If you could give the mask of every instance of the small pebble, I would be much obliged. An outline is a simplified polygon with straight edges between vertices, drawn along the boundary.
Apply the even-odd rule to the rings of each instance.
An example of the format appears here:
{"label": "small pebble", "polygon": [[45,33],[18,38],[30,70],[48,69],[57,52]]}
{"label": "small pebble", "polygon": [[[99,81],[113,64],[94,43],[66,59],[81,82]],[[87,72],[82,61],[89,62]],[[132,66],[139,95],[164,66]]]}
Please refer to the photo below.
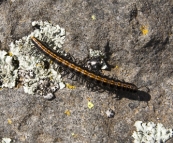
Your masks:
{"label": "small pebble", "polygon": [[115,114],[115,113],[112,109],[108,109],[106,112],[107,117],[109,118],[113,118]]}
{"label": "small pebble", "polygon": [[53,93],[48,93],[47,95],[43,95],[44,98],[48,100],[50,100],[54,97]]}

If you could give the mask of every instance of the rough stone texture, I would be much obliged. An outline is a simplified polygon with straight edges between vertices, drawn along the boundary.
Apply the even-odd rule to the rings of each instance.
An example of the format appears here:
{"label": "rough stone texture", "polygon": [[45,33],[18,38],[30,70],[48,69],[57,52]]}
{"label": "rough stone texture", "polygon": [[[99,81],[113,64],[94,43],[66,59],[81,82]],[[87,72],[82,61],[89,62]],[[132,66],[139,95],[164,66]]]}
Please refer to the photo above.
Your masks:
{"label": "rough stone texture", "polygon": [[[72,90],[68,89],[64,89],[56,93],[56,98],[51,101],[45,101],[43,98],[36,95],[30,95],[24,94],[23,89],[4,89],[0,91],[0,138],[5,137],[9,137],[17,142],[24,143],[35,143],[73,142],[82,143],[82,142],[91,143],[99,142],[106,143],[132,143],[134,138],[130,137],[135,129],[133,125],[138,119],[144,122],[151,121],[156,123],[160,122],[167,128],[173,128],[173,71],[173,58],[170,56],[173,55],[173,41],[173,4],[172,0],[150,0],[145,1],[141,0],[56,0],[49,1],[43,0],[17,0],[15,1],[5,0],[0,2],[0,42],[1,49],[8,49],[8,44],[12,41],[17,40],[31,31],[31,22],[35,20],[49,21],[54,24],[58,24],[66,29],[67,35],[64,49],[77,58],[82,59],[88,56],[88,48],[99,49],[108,53],[108,62],[112,70],[106,73],[119,79],[134,83],[139,87],[146,86],[150,89],[149,95],[145,92],[129,93],[124,92],[116,93],[126,97],[119,100],[112,98],[116,95],[110,95],[106,92],[100,93],[88,91],[85,86],[76,84],[77,88]],[[115,111],[115,118],[107,118],[105,111],[110,108]],[[148,32],[145,36],[140,30],[142,26],[147,26]],[[87,106],[88,99],[89,97],[94,105],[94,108],[90,109]],[[71,113],[70,117],[64,113],[68,109]],[[91,19],[92,15],[95,15],[95,20]],[[173,142],[173,138],[167,142],[169,143]],[[13,123],[7,122],[9,118]],[[145,90],[144,87],[139,90]]]}

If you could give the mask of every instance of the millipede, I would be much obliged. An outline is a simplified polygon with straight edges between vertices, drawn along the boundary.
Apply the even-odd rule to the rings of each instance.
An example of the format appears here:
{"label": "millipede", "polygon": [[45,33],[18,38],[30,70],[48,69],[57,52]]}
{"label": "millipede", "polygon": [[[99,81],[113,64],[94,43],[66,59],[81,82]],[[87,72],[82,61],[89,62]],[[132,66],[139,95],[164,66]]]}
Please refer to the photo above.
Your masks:
{"label": "millipede", "polygon": [[60,53],[56,52],[52,49],[51,49],[40,40],[35,37],[32,36],[31,39],[35,46],[39,48],[39,50],[49,57],[51,59],[61,66],[62,68],[75,74],[89,83],[89,87],[93,86],[98,87],[105,90],[112,91],[123,90],[133,92],[137,92],[138,90],[137,86],[131,83],[124,82],[119,80],[116,80],[107,76],[103,75],[102,75],[91,70],[90,70],[82,65],[63,55]]}

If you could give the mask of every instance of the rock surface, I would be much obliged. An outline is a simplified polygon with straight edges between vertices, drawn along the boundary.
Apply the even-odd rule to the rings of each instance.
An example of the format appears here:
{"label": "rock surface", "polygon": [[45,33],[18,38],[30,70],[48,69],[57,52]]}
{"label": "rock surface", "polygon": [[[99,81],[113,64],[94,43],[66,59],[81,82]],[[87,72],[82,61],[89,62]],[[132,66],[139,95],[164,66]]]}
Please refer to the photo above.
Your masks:
{"label": "rock surface", "polygon": [[[107,143],[133,143],[132,133],[135,129],[133,125],[138,119],[144,122],[151,121],[156,123],[160,122],[167,128],[173,128],[173,71],[173,52],[172,48],[173,44],[173,2],[170,0],[145,1],[139,0],[135,1],[119,0],[91,0],[85,1],[81,0],[77,0],[30,1],[12,0],[0,2],[0,43],[1,49],[7,49],[11,41],[14,41],[26,35],[32,30],[31,22],[37,20],[48,21],[54,24],[58,24],[66,30],[67,34],[64,49],[76,58],[82,60],[87,57],[90,48],[95,49],[99,49],[106,52],[108,56],[108,64],[111,65],[111,70],[105,73],[118,78],[118,79],[133,83],[140,87],[140,91],[136,93],[120,92],[116,92],[124,98],[117,100],[113,97],[116,95],[111,95],[106,92],[100,93],[90,91],[83,85],[79,85],[74,82],[76,89],[67,89],[59,90],[56,94],[56,98],[51,101],[48,101],[37,95],[29,95],[24,93],[22,88],[16,89],[1,89],[0,94],[0,138],[7,137],[11,138],[14,142],[28,143],[39,142],[37,143],[74,142],[83,143],[81,142],[92,143],[98,142]],[[115,114],[114,118],[108,118],[105,112],[109,109],[115,110]],[[89,99],[95,105],[90,110],[87,105]],[[148,94],[145,87],[150,88]],[[168,143],[173,142],[171,138]]]}

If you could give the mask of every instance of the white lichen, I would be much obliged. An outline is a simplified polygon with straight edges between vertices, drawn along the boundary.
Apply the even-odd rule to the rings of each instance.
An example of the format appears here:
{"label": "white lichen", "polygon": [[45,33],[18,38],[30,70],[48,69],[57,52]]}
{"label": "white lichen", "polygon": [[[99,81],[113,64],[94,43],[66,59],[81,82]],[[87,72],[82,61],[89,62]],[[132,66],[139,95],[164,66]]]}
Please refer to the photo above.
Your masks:
{"label": "white lichen", "polygon": [[[97,50],[89,49],[89,54],[91,58],[92,59],[100,59],[96,61],[97,63],[93,63],[93,65],[96,64],[95,65],[99,63],[101,65],[100,69],[104,70],[107,69],[108,69],[108,67],[104,59],[105,57],[105,53],[101,52],[103,51]],[[92,60],[90,61],[94,62]]]}
{"label": "white lichen", "polygon": [[1,86],[2,88],[6,87],[9,88],[13,88],[16,84],[16,79],[18,78],[17,69],[16,65],[14,64],[15,62],[14,58],[10,56],[9,56],[7,52],[2,50],[1,52],[0,50],[0,56],[1,54],[0,59],[0,80],[2,85]]}
{"label": "white lichen", "polygon": [[44,98],[48,100],[52,99],[54,97],[53,93],[49,92],[51,93],[47,93],[46,95],[43,95]]}
{"label": "white lichen", "polygon": [[104,57],[105,55],[102,51],[98,50],[89,49],[89,53],[91,57]]}
{"label": "white lichen", "polygon": [[[66,85],[62,83],[61,75],[58,71],[58,65],[54,63],[48,58],[45,57],[44,54],[40,53],[31,41],[29,37],[33,36],[43,41],[49,45],[49,48],[53,48],[55,50],[62,52],[61,48],[64,42],[65,38],[65,29],[60,27],[59,25],[54,26],[48,22],[42,22],[34,21],[33,23],[32,21],[32,26],[36,28],[32,33],[14,42],[13,42],[9,45],[10,49],[9,52],[1,51],[0,52],[1,57],[0,58],[0,77],[1,87],[5,87],[12,88],[16,86],[16,81],[17,81],[19,77],[21,82],[22,81],[24,89],[25,92],[31,94],[38,92],[40,86],[39,81],[42,80],[48,79],[51,84],[51,86],[48,84],[44,86],[44,90],[45,92],[50,90],[50,88],[54,86],[62,88]],[[47,93],[43,93],[46,94],[47,96]]]}
{"label": "white lichen", "polygon": [[167,129],[160,123],[156,124],[152,122],[144,123],[141,122],[143,121],[136,121],[134,126],[136,127],[137,131],[137,133],[135,130],[132,136],[135,140],[134,139],[134,143],[164,143],[169,139],[171,138],[173,133],[172,129]]}
{"label": "white lichen", "polygon": [[115,113],[112,109],[108,109],[106,112],[107,117],[109,118],[113,118],[115,114]]}
{"label": "white lichen", "polygon": [[12,140],[9,138],[2,138],[2,143],[11,143]]}

